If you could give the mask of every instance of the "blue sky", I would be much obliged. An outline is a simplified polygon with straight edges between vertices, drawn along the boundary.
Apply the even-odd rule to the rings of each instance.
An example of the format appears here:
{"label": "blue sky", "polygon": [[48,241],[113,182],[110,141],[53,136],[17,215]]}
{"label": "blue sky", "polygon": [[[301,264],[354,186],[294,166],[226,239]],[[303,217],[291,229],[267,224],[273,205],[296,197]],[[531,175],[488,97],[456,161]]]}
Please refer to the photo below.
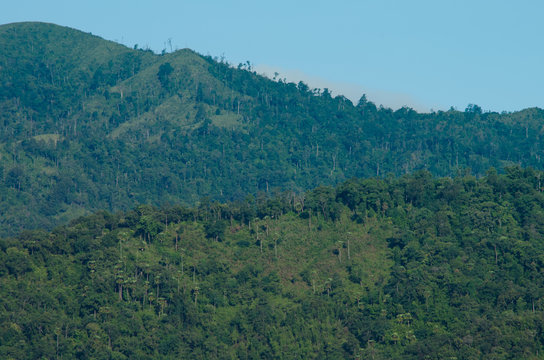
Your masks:
{"label": "blue sky", "polygon": [[506,1],[425,0],[321,1],[317,0],[235,1],[216,0],[172,1],[103,1],[19,0],[3,3],[0,23],[24,21],[44,21],[72,27],[131,46],[148,47],[159,52],[165,48],[170,49],[169,38],[173,48],[191,48],[203,54],[222,57],[235,64],[249,60],[258,72],[271,75],[275,72],[290,81],[303,80],[313,87],[327,87],[356,101],[364,92],[371,101],[395,108],[405,105],[421,111],[455,108],[462,110],[470,103],[479,104],[484,110],[513,111],[536,106],[544,108],[544,20],[544,2],[533,0]]}

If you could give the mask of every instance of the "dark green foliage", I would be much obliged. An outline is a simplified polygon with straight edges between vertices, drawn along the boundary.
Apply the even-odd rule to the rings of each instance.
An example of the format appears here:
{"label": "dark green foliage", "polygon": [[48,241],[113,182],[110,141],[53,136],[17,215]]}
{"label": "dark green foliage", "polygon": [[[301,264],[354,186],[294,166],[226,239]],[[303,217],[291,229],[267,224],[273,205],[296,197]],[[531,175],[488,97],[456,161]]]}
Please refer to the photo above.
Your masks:
{"label": "dark green foliage", "polygon": [[544,244],[544,200],[539,181],[543,173],[514,166],[501,175],[492,170],[481,180],[465,174],[452,178],[434,178],[423,172],[395,179],[352,179],[335,188],[321,187],[300,196],[284,194],[221,205],[204,198],[199,208],[138,206],[134,211],[113,214],[103,211],[76,220],[49,233],[42,231],[27,231],[16,237],[0,239],[0,352],[7,358],[266,358],[312,358],[495,359],[538,358],[544,350]]}
{"label": "dark green foliage", "polygon": [[495,359],[539,358],[544,350],[544,245],[544,201],[541,162],[544,111],[535,108],[513,113],[487,113],[475,104],[464,110],[420,114],[410,109],[378,108],[363,95],[356,106],[344,97],[299,84],[272,81],[254,73],[249,62],[235,67],[187,50],[161,55],[126,47],[67,28],[38,23],[0,25],[0,233],[20,235],[0,239],[0,353],[3,358],[116,358],[329,358],[420,359],[424,358]]}
{"label": "dark green foliage", "polygon": [[209,238],[214,239],[218,241],[222,241],[223,239],[225,230],[227,226],[226,222],[222,220],[213,220],[205,222],[204,226],[206,237]]}
{"label": "dark green foliage", "polygon": [[166,89],[168,89],[170,84],[170,76],[174,70],[170,63],[166,62],[159,67],[159,72],[158,70],[157,76],[162,87]]}
{"label": "dark green foliage", "polygon": [[[204,196],[220,201],[243,200],[247,194],[272,193],[286,190],[300,192],[323,185],[333,186],[352,177],[399,175],[425,169],[412,184],[406,184],[410,201],[415,205],[425,201],[429,173],[440,176],[455,176],[460,169],[470,168],[475,176],[483,176],[491,165],[502,172],[505,166],[516,164],[541,168],[543,110],[536,108],[505,114],[483,112],[477,105],[471,105],[463,112],[453,110],[421,114],[409,108],[395,110],[378,107],[363,96],[355,106],[345,97],[331,95],[328,90],[310,89],[303,83],[295,84],[270,80],[253,72],[248,62],[236,68],[227,63],[186,50],[160,55],[148,51],[132,49],[71,29],[43,23],[19,23],[0,26],[0,234],[13,234],[28,228],[50,228],[96,209],[127,210],[142,202],[157,205],[181,202],[193,206]],[[339,209],[328,209],[322,194],[320,199],[313,199],[311,209],[332,218]],[[368,214],[384,212],[374,203],[365,213],[354,208],[352,199],[346,202],[361,222]],[[348,186],[340,196],[349,199],[351,191]],[[454,196],[455,190],[445,190],[444,196]],[[250,222],[252,214],[246,214],[245,220]],[[360,185],[370,190],[373,184]],[[371,195],[365,202],[375,202]]]}

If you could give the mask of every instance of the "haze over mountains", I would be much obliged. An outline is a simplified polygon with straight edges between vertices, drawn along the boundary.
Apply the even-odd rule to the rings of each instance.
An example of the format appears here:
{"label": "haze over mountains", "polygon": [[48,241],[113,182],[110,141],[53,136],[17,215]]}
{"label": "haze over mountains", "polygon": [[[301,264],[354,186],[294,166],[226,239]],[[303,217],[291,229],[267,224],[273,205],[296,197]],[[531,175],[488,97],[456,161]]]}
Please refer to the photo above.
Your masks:
{"label": "haze over mountains", "polygon": [[305,84],[276,82],[256,74],[249,64],[231,65],[186,49],[161,55],[138,49],[133,49],[72,29],[46,23],[17,23],[0,26],[0,122],[0,148],[2,181],[0,185],[1,234],[13,234],[25,228],[48,228],[96,209],[128,209],[139,203],[196,203],[203,197],[224,201],[243,198],[248,194],[287,190],[299,192],[324,184],[335,184],[351,177],[398,175],[425,168],[437,176],[452,175],[467,167],[480,176],[491,166],[501,169],[510,163],[541,168],[543,110],[534,108],[510,114],[482,113],[478,106],[469,106],[465,112],[454,111],[420,114],[408,108],[396,110],[378,108],[364,97],[356,104],[341,96],[331,97],[328,91],[308,88]]}

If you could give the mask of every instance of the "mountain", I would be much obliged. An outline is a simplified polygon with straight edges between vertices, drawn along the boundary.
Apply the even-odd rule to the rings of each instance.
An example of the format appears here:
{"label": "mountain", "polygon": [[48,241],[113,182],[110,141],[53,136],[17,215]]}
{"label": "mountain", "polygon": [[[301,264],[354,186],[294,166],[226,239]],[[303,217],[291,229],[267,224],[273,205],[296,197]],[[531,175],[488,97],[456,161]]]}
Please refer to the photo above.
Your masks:
{"label": "mountain", "polygon": [[93,359],[307,359],[538,359],[544,350],[544,197],[541,184],[544,173],[512,166],[502,176],[493,171],[479,179],[467,174],[452,178],[434,178],[426,170],[395,179],[353,179],[334,187],[320,187],[299,196],[261,197],[226,205],[215,202],[202,202],[199,207],[172,206],[160,209],[143,204],[131,211],[116,213],[101,211],[50,231],[25,231],[17,237],[0,239],[0,353],[4,359],[66,358]]}
{"label": "mountain", "polygon": [[454,110],[420,114],[409,108],[394,110],[377,106],[363,97],[356,105],[341,95],[333,97],[327,89],[311,89],[306,85],[274,81],[255,73],[249,63],[236,66],[186,49],[159,55],[147,50],[133,49],[69,28],[43,23],[17,23],[0,26],[0,219],[0,234],[14,234],[24,229],[41,228],[47,229],[98,209],[127,210],[139,204],[197,204],[204,198],[225,202],[264,192],[270,194],[286,191],[300,193],[320,185],[334,185],[352,177],[400,175],[424,168],[439,176],[451,176],[466,168],[480,177],[492,166],[500,170],[514,163],[541,169],[544,110],[535,108],[513,113],[486,113],[473,104],[463,112]]}

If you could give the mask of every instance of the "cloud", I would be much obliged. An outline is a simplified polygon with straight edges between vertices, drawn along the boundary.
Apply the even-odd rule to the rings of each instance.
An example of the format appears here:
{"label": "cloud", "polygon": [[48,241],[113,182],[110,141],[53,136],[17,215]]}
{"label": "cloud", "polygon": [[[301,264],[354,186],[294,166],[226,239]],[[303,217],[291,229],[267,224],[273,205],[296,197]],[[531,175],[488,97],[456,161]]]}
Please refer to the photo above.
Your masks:
{"label": "cloud", "polygon": [[382,105],[393,109],[397,109],[406,106],[410,107],[420,112],[429,112],[430,107],[424,105],[408,94],[377,89],[366,88],[358,84],[353,83],[332,81],[321,77],[307,74],[299,70],[285,69],[275,66],[261,64],[254,67],[254,71],[272,79],[275,73],[279,74],[277,79],[286,79],[286,81],[297,83],[301,80],[311,88],[327,88],[332,92],[333,96],[342,95],[349,99],[356,104],[362,95],[366,94],[368,100],[373,102],[378,105]]}

